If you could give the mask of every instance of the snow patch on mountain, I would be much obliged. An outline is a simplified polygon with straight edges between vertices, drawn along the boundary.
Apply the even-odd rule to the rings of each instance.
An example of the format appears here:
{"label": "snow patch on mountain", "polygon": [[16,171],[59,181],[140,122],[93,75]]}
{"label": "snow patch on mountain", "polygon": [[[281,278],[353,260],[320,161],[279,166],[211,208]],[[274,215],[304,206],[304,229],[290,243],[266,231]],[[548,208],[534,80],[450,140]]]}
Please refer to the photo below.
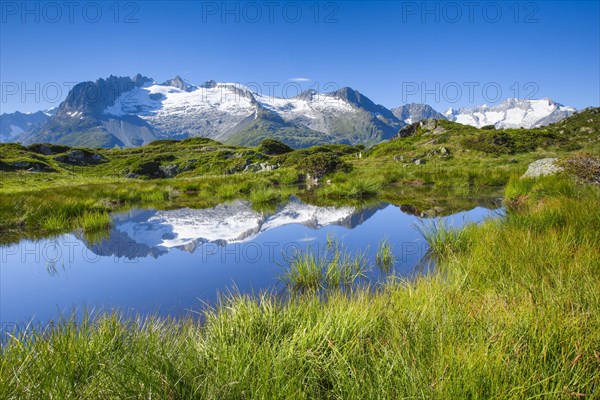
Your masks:
{"label": "snow patch on mountain", "polygon": [[449,120],[468,125],[474,126],[479,128],[488,125],[493,125],[497,128],[531,128],[545,125],[556,122],[573,114],[577,109],[563,105],[548,99],[531,100],[525,99],[508,99],[500,104],[491,107],[486,105],[479,106],[472,108],[462,108],[459,110],[450,109],[444,113],[445,117]]}
{"label": "snow patch on mountain", "polygon": [[284,121],[305,126],[313,130],[324,133],[331,133],[331,125],[328,120],[341,117],[352,118],[357,111],[352,105],[345,101],[328,94],[315,93],[314,95],[306,98],[298,97],[294,97],[289,99],[255,94],[258,102],[265,108],[280,115]]}
{"label": "snow patch on mountain", "polygon": [[236,127],[240,122],[256,113],[256,102],[252,95],[246,88],[230,83],[219,83],[212,87],[197,87],[182,89],[172,86],[154,84],[137,87],[130,91],[122,94],[114,103],[105,110],[105,114],[121,117],[127,115],[137,115],[152,125],[165,136],[175,134],[179,135],[212,137],[218,139]]}

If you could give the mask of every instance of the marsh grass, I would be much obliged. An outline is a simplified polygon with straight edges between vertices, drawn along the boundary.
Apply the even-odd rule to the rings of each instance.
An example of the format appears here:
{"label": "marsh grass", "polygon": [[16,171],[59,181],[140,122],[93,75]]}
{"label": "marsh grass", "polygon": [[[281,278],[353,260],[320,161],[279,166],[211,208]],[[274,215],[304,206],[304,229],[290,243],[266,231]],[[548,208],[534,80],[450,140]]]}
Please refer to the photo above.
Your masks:
{"label": "marsh grass", "polygon": [[393,252],[392,244],[387,238],[380,241],[376,255],[376,264],[380,271],[386,274],[392,272],[396,263],[396,258]]}
{"label": "marsh grass", "polygon": [[347,181],[341,180],[329,185],[322,185],[318,190],[319,195],[329,198],[336,198],[340,199],[347,198],[366,198],[376,196],[383,187],[383,182],[378,178],[364,178],[366,179],[352,180]]}
{"label": "marsh grass", "polygon": [[276,189],[269,187],[257,187],[252,189],[249,196],[251,203],[255,204],[274,203],[280,201],[281,197],[280,192]]}
{"label": "marsh grass", "polygon": [[[372,399],[395,398],[483,399],[596,398],[600,390],[600,278],[600,212],[600,187],[576,185],[562,177],[550,177],[526,184],[512,180],[508,191],[514,196],[525,196],[530,184],[541,189],[537,199],[530,197],[503,219],[467,227],[468,239],[439,227],[431,236],[433,243],[447,255],[439,261],[434,273],[407,281],[390,281],[377,291],[358,287],[349,291],[328,289],[327,296],[305,295],[283,298],[267,294],[256,297],[233,295],[198,319],[124,318],[120,313],[67,321],[30,334],[9,336],[0,353],[0,398],[219,398]],[[298,256],[288,282],[327,288],[326,274],[332,264],[309,252]],[[550,213],[561,217],[562,223],[545,223],[540,229],[532,229]],[[344,278],[331,278],[328,282],[343,282]]]}
{"label": "marsh grass", "polygon": [[86,232],[96,231],[105,229],[111,226],[111,218],[107,212],[97,211],[85,211],[83,214],[76,218],[74,222],[75,226],[82,229]]}
{"label": "marsh grass", "polygon": [[459,228],[452,227],[440,218],[422,219],[414,225],[415,228],[426,241],[429,247],[429,251],[433,253],[437,259],[441,259],[448,258],[450,255],[465,251],[471,239],[471,234],[472,230],[470,226]]}
{"label": "marsh grass", "polygon": [[365,276],[368,269],[368,264],[364,253],[351,254],[332,239],[326,248],[317,250],[312,249],[302,250],[297,250],[288,261],[279,279],[284,283],[291,293],[302,293],[308,291],[313,292],[318,291],[352,287],[359,279]]}

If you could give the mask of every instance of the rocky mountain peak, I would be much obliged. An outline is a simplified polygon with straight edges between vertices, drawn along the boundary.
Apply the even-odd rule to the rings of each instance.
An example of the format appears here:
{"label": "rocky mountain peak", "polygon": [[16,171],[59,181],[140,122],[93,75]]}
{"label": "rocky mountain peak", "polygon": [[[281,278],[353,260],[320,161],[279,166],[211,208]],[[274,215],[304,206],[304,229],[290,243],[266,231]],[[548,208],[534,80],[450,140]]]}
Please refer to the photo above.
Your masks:
{"label": "rocky mountain peak", "polygon": [[308,90],[303,91],[294,98],[307,101],[311,101],[313,100],[318,96],[318,92],[316,90],[312,89],[308,89]]}
{"label": "rocky mountain peak", "polygon": [[409,124],[415,122],[428,119],[447,119],[444,115],[440,113],[427,104],[414,103],[410,103],[400,107],[394,108],[390,111],[399,119]]}
{"label": "rocky mountain peak", "polygon": [[133,83],[138,87],[142,87],[145,83],[149,83],[153,82],[153,79],[147,77],[142,75],[139,73],[137,73],[132,79]]}
{"label": "rocky mountain peak", "polygon": [[217,82],[214,80],[209,80],[199,85],[199,87],[207,89],[212,89],[216,87],[217,86]]}
{"label": "rocky mountain peak", "polygon": [[167,86],[172,86],[184,91],[190,92],[196,89],[196,87],[188,83],[182,78],[178,75],[177,74],[174,78],[170,79],[160,85]]}

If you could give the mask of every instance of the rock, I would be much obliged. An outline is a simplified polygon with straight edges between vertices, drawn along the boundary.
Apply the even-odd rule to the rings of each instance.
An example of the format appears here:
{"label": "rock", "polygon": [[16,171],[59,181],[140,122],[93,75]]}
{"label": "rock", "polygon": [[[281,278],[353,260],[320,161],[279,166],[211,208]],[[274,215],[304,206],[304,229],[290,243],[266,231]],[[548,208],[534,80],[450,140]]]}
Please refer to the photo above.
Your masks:
{"label": "rock", "polygon": [[424,130],[433,131],[436,129],[436,120],[432,119],[426,119],[428,120],[421,121],[420,124],[421,126]]}
{"label": "rock", "polygon": [[[8,170],[26,170],[32,172],[54,172],[55,170],[48,165],[43,162],[35,161],[16,161],[6,164]],[[1,168],[0,168],[0,169],[5,170]]]}
{"label": "rock", "polygon": [[77,149],[69,152],[65,154],[54,157],[55,160],[62,163],[70,165],[74,165],[83,166],[93,164],[97,164],[102,162],[107,159],[99,153],[93,153],[86,150],[81,150]]}
{"label": "rock", "polygon": [[30,162],[22,161],[17,161],[10,164],[11,165],[16,168],[20,169],[24,169],[29,168],[29,167],[31,164]]}
{"label": "rock", "polygon": [[68,156],[69,160],[76,161],[81,160],[85,158],[85,153],[81,150],[74,150],[68,153],[67,154],[67,158]]}
{"label": "rock", "polygon": [[167,165],[162,165],[158,168],[164,177],[169,178],[175,177],[179,172],[178,166],[175,164],[171,164]]}
{"label": "rock", "polygon": [[416,158],[411,161],[416,165],[423,165],[425,164],[425,160],[424,160],[420,158]]}
{"label": "rock", "polygon": [[394,161],[398,161],[399,162],[404,161],[404,157],[400,155],[396,156],[393,157]]}
{"label": "rock", "polygon": [[51,144],[47,143],[42,143],[40,144],[34,144],[27,146],[28,150],[39,154],[48,155],[53,155],[63,153],[69,150],[70,147],[62,145]]}
{"label": "rock", "polygon": [[140,178],[140,175],[137,174],[132,172],[128,172],[125,176],[127,178],[131,179],[135,179]]}
{"label": "rock", "polygon": [[447,130],[446,129],[440,126],[436,126],[431,133],[436,135],[439,134],[443,133]]}
{"label": "rock", "polygon": [[280,164],[270,164],[265,162],[261,163],[257,162],[258,163],[253,163],[248,165],[245,167],[244,172],[261,172],[274,170],[278,168]]}
{"label": "rock", "polygon": [[552,175],[562,171],[564,169],[556,164],[558,158],[545,158],[536,161],[530,164],[526,172],[521,178],[533,178],[541,176]]}
{"label": "rock", "polygon": [[332,183],[331,179],[329,179],[326,181],[327,185],[331,185]]}
{"label": "rock", "polygon": [[417,122],[403,127],[399,131],[395,136],[394,138],[403,138],[413,136],[415,135],[417,131],[417,127],[421,124]]}
{"label": "rock", "polygon": [[444,147],[440,147],[442,148],[432,150],[432,151],[427,154],[428,157],[438,156],[442,157],[446,157],[450,155],[450,150]]}

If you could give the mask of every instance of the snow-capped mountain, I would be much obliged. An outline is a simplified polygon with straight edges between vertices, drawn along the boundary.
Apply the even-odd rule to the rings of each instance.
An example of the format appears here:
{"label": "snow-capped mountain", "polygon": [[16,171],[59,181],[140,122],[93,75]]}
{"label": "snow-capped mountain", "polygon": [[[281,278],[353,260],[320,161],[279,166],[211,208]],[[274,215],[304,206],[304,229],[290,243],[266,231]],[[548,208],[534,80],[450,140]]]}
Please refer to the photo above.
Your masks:
{"label": "snow-capped mountain", "polygon": [[19,112],[9,113],[4,113],[0,115],[0,142],[8,142],[13,141],[22,133],[44,122],[56,113],[56,108],[35,112],[33,113],[23,113]]}
{"label": "snow-capped mountain", "polygon": [[464,108],[457,110],[451,108],[444,113],[445,117],[449,120],[457,122],[462,124],[474,126],[479,128],[488,125],[493,125],[497,128],[530,128],[542,126],[557,122],[573,114],[577,109],[568,106],[564,106],[549,99],[530,100],[526,99],[513,99],[506,100],[500,104],[490,107],[486,105],[478,106],[470,109]]}
{"label": "snow-capped mountain", "polygon": [[428,119],[447,119],[444,115],[440,113],[427,104],[411,103],[402,106],[391,109],[392,113],[399,119],[407,124],[412,124],[412,123]]}
{"label": "snow-capped mountain", "polygon": [[113,226],[109,238],[99,243],[90,244],[90,248],[97,254],[105,255],[109,254],[132,258],[149,255],[157,256],[175,248],[192,252],[201,244],[209,242],[221,244],[245,242],[253,239],[263,232],[282,226],[292,224],[301,224],[313,229],[318,229],[328,225],[338,225],[350,228],[362,223],[384,205],[363,210],[358,210],[353,207],[319,207],[304,203],[295,197],[291,197],[289,202],[273,213],[263,213],[253,210],[250,202],[239,200],[206,209],[184,209],[162,211],[150,210],[133,210],[113,217]]}
{"label": "snow-capped mountain", "polygon": [[73,87],[66,99],[60,106],[56,116],[42,126],[20,135],[19,140],[25,143],[41,142],[74,143],[107,147],[118,146],[135,146],[162,138],[207,137],[222,141],[252,145],[271,134],[286,133],[276,137],[296,146],[333,142],[360,143],[373,143],[392,137],[404,124],[383,106],[377,105],[359,92],[347,87],[325,95],[310,90],[290,99],[262,95],[242,85],[209,81],[199,85],[193,85],[178,76],[161,84],[139,74],[134,77],[111,77],[93,82],[83,82]]}

